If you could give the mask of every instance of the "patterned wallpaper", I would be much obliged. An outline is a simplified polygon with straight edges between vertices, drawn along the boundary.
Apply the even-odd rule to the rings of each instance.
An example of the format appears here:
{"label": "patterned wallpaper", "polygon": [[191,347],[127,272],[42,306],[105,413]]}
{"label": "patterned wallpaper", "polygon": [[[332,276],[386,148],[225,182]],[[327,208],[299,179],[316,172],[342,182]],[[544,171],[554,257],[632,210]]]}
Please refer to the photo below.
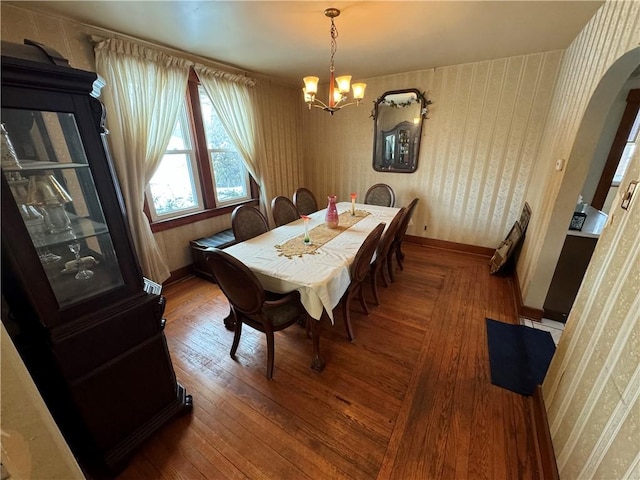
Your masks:
{"label": "patterned wallpaper", "polygon": [[[305,182],[320,198],[333,193],[343,200],[348,199],[351,191],[363,196],[369,186],[381,182],[391,184],[397,195],[396,205],[406,205],[414,197],[421,198],[408,234],[493,248],[500,242],[519,215],[532,179],[532,171],[541,146],[541,138],[562,56],[562,51],[549,52],[366,79],[367,87],[364,105],[345,108],[332,116],[317,109],[303,113],[305,144]],[[374,121],[369,118],[375,99],[386,91],[416,87],[433,101],[423,128],[417,172],[412,174],[375,172],[372,167]]]}
{"label": "patterned wallpaper", "polygon": [[[568,320],[566,327],[544,383],[544,392],[559,471],[562,478],[640,478],[640,211],[640,200],[636,197],[628,210],[621,209],[619,196],[611,212],[610,223],[601,236]],[[631,179],[640,179],[640,151],[638,151],[622,184],[625,189]]]}
{"label": "patterned wallpaper", "polygon": [[[599,240],[543,386],[545,401],[560,477],[568,479],[587,478],[607,479],[640,478],[640,315],[640,203],[637,197],[629,210],[621,210],[618,197],[610,214],[609,223]],[[559,80],[559,87],[546,138],[551,146],[547,151],[566,155],[572,148],[582,154],[575,130],[587,128],[581,121],[583,116],[592,117],[593,105],[584,113],[592,97],[612,76],[621,62],[629,62],[626,76],[640,63],[640,5],[636,2],[608,2],[599,11],[567,51]],[[544,205],[543,212],[567,184],[564,178],[553,178],[547,189],[536,196],[536,205]],[[622,186],[624,190],[631,179],[640,180],[640,151],[636,153]],[[523,250],[525,271],[531,271],[538,258],[532,251]],[[530,244],[540,249],[545,248],[540,224],[531,234],[536,239]],[[543,220],[553,224],[553,215],[548,210]],[[568,169],[566,175],[583,175],[579,170]],[[621,87],[627,77],[623,77],[618,82]]]}
{"label": "patterned wallpaper", "polygon": [[[542,145],[533,174],[534,181],[527,196],[533,212],[528,234],[518,264],[518,272],[524,304],[534,308],[542,308],[566,234],[566,230],[588,174],[591,160],[606,117],[612,102],[631,72],[638,64],[638,54],[628,54],[627,62],[635,64],[605,101],[591,102],[594,91],[602,81],[607,70],[622,56],[640,44],[640,29],[638,15],[640,3],[632,1],[610,1],[603,6],[571,45],[562,64],[557,88],[552,101],[552,106],[542,139]],[[565,169],[560,172],[553,169],[557,159],[565,159]]]}
{"label": "patterned wallpaper", "polygon": [[23,43],[23,39],[30,39],[46,45],[60,52],[67,59],[74,68],[95,71],[95,60],[92,46],[87,40],[87,34],[90,30],[82,27],[76,23],[4,4],[1,4],[2,21],[0,26],[2,40],[18,43]]}

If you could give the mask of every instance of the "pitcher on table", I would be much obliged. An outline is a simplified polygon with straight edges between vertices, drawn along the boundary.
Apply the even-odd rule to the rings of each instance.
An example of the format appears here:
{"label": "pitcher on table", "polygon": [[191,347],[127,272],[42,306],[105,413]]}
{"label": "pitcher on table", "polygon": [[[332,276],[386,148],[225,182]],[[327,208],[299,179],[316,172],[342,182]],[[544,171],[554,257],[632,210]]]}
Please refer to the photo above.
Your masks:
{"label": "pitcher on table", "polygon": [[339,222],[339,218],[336,205],[336,196],[331,194],[328,198],[328,205],[325,220],[327,227],[333,229],[338,227]]}

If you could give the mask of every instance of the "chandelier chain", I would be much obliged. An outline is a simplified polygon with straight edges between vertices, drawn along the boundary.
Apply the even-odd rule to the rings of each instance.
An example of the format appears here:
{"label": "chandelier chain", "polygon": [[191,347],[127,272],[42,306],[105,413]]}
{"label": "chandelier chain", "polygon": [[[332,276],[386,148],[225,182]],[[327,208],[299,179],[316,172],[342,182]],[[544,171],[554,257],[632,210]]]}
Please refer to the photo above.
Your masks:
{"label": "chandelier chain", "polygon": [[331,48],[330,67],[330,71],[333,72],[334,70],[334,56],[337,50],[337,42],[338,32],[336,27],[334,23],[334,19],[331,17],[331,27],[330,31],[331,39]]}

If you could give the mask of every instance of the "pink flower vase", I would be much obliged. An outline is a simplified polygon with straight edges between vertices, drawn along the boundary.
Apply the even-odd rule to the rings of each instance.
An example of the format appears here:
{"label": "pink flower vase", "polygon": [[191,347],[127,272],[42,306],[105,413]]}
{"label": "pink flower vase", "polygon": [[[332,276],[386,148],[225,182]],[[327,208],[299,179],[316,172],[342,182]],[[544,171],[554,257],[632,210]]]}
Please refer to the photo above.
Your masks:
{"label": "pink flower vase", "polygon": [[333,229],[338,227],[339,222],[339,218],[336,205],[336,195],[328,196],[328,205],[325,220],[327,227]]}

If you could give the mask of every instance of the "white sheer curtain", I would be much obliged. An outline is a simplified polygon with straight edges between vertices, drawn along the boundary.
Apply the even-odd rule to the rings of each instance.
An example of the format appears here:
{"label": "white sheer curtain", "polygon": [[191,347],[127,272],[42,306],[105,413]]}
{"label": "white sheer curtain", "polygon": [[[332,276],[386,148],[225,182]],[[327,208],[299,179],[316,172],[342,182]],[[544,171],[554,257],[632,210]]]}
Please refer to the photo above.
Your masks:
{"label": "white sheer curtain", "polygon": [[260,202],[264,210],[268,213],[269,207],[266,190],[260,167],[260,159],[264,157],[262,152],[260,131],[249,89],[255,84],[254,80],[240,75],[236,75],[210,68],[196,63],[194,67],[201,84],[211,99],[214,107],[225,129],[241,156],[248,171],[260,187]]}
{"label": "white sheer curtain", "polygon": [[144,275],[159,284],[170,276],[170,272],[163,259],[163,255],[152,234],[148,220],[143,211],[145,189],[158,166],[168,145],[172,131],[176,122],[179,109],[185,98],[189,69],[192,63],[130,42],[117,39],[105,39],[94,44],[97,71],[106,81],[103,100],[107,111],[107,123],[110,133],[110,148],[123,195],[133,241]]}

